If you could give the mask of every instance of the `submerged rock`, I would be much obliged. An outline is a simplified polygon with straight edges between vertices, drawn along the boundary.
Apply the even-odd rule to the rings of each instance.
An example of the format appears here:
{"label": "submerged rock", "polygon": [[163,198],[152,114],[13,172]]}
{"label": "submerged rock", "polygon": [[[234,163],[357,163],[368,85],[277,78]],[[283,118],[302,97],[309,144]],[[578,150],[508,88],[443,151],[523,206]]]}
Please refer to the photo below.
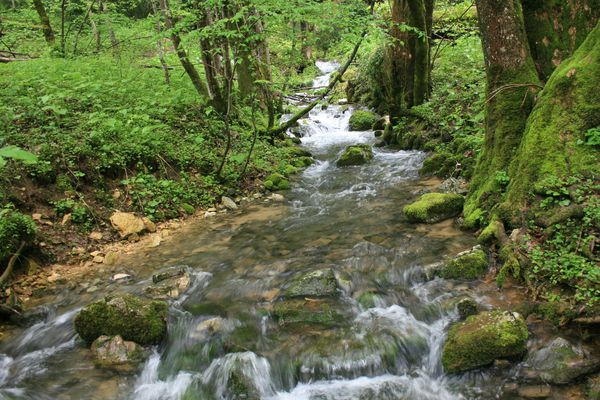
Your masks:
{"label": "submerged rock", "polygon": [[436,223],[457,216],[461,213],[464,202],[464,197],[457,194],[429,193],[423,195],[415,202],[404,207],[403,211],[410,222],[423,223]]}
{"label": "submerged rock", "polygon": [[370,111],[362,110],[355,110],[349,120],[349,126],[350,130],[355,131],[364,131],[368,130],[378,121],[379,117],[374,113]]}
{"label": "submerged rock", "polygon": [[339,167],[345,166],[360,165],[365,164],[373,158],[373,152],[371,146],[367,145],[353,145],[347,147],[337,161],[336,164]]}
{"label": "submerged rock", "polygon": [[135,342],[123,340],[122,336],[108,336],[102,335],[92,343],[91,348],[97,366],[112,369],[121,372],[131,373],[136,371],[145,358],[146,354],[143,348]]}
{"label": "submerged rock", "polygon": [[175,266],[153,275],[152,278],[153,284],[145,288],[145,293],[150,297],[156,300],[178,299],[190,286],[191,282],[191,278],[186,266]]}
{"label": "submerged rock", "polygon": [[554,384],[567,384],[577,379],[595,371],[600,368],[600,359],[593,356],[584,346],[577,346],[562,338],[558,337],[550,342],[530,351],[525,363],[526,367],[522,370],[522,374],[526,379]]}
{"label": "submerged rock", "polygon": [[336,296],[338,293],[337,289],[338,289],[334,271],[330,268],[326,268],[306,273],[293,280],[284,294],[284,298],[305,297],[325,297]]}
{"label": "submerged rock", "polygon": [[327,299],[293,299],[291,300],[281,300],[275,303],[273,310],[273,314],[277,319],[279,325],[284,326],[307,325],[318,325],[324,328],[334,327],[345,320],[344,314],[340,311],[340,306],[335,300]]}
{"label": "submerged rock", "polygon": [[85,342],[91,343],[100,336],[105,335],[109,336],[120,335],[123,339],[133,341],[143,345],[158,344],[165,336],[167,332],[166,321],[168,307],[167,303],[160,301],[152,301],[126,294],[112,296],[108,296],[103,299],[90,304],[83,308],[76,316],[74,320],[74,326],[76,331]]}
{"label": "submerged rock", "polygon": [[457,303],[457,308],[460,318],[463,320],[472,315],[476,315],[479,311],[478,305],[476,301],[470,298],[464,298]]}
{"label": "submerged rock", "polygon": [[460,253],[450,260],[446,264],[438,273],[439,276],[446,279],[459,279],[472,280],[481,277],[486,271],[488,267],[488,260],[487,256],[480,246],[475,246],[473,249]]}
{"label": "submerged rock", "polygon": [[455,373],[462,372],[491,364],[493,360],[518,357],[524,354],[527,349],[528,330],[524,319],[520,314],[512,312],[491,311],[468,317],[466,321],[453,325],[450,329],[447,340],[443,348],[442,361],[444,369],[447,373]]}

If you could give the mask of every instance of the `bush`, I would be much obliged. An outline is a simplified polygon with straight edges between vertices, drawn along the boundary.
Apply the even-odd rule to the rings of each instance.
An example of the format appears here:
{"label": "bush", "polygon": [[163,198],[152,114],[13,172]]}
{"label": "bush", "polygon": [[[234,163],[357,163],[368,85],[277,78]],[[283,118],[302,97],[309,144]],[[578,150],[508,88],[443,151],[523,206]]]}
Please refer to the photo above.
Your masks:
{"label": "bush", "polygon": [[17,249],[21,242],[31,242],[36,232],[35,222],[30,217],[22,214],[10,208],[5,208],[0,211],[0,262],[3,262],[11,256]]}

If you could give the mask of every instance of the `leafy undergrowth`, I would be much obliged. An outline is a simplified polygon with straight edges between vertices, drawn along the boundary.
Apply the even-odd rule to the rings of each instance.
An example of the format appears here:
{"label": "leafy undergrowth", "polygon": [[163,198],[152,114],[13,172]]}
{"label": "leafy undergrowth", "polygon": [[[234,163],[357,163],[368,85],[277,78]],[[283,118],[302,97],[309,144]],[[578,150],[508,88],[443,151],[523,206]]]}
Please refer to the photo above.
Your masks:
{"label": "leafy undergrowth", "polygon": [[[231,123],[233,144],[220,178],[216,174],[227,138],[223,119],[209,105],[201,104],[187,77],[173,73],[171,86],[165,84],[160,70],[144,68],[125,58],[116,59],[109,55],[62,59],[50,58],[3,65],[0,83],[3,100],[0,106],[0,124],[3,128],[0,145],[14,145],[37,155],[37,162],[28,165],[10,159],[1,171],[0,198],[3,207],[15,207],[26,214],[41,213],[50,222],[40,227],[46,245],[54,251],[55,256],[84,241],[88,231],[107,228],[106,221],[114,209],[139,212],[156,221],[192,214],[195,208],[211,206],[223,194],[235,195],[260,190],[260,179],[274,172],[289,174],[288,162],[298,155],[292,143],[285,141],[272,145],[263,137],[259,137],[246,172],[242,174],[254,133],[250,106],[235,107]],[[266,121],[256,112],[257,129],[263,129]],[[71,228],[60,224],[65,215],[69,215]]]}

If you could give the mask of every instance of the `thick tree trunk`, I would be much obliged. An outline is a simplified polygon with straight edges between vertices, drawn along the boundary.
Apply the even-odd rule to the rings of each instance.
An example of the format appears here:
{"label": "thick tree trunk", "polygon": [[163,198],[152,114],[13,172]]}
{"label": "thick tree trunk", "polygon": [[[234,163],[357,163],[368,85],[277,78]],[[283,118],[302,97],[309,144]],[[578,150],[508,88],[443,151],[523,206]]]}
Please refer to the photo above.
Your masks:
{"label": "thick tree trunk", "polygon": [[595,26],[600,16],[600,1],[596,0],[522,0],[525,26],[533,58],[541,80],[546,81],[558,65],[565,59],[571,56]]}
{"label": "thick tree trunk", "polygon": [[495,178],[498,173],[506,173],[513,156],[520,143],[527,118],[533,105],[535,88],[540,85],[525,33],[520,0],[476,0],[486,68],[487,82],[487,96],[484,146],[472,179],[464,210],[466,226],[473,227],[491,217],[490,212],[493,206],[500,201],[501,191]]}
{"label": "thick tree trunk", "polygon": [[45,40],[49,44],[47,45],[53,46],[55,42],[55,39],[53,31],[51,27],[49,18],[42,0],[33,0],[33,4],[40,19]]}
{"label": "thick tree trunk", "polygon": [[208,90],[194,66],[190,61],[186,52],[181,45],[181,40],[178,34],[173,30],[174,24],[168,1],[169,0],[160,0],[160,6],[165,22],[167,29],[171,30],[171,38],[173,45],[183,67],[199,95],[202,97],[209,97]]}
{"label": "thick tree trunk", "polygon": [[585,132],[600,125],[600,24],[599,22],[571,58],[564,60],[549,78],[527,122],[527,126],[509,171],[510,182],[501,208],[507,214],[514,210],[526,207],[531,191],[544,194],[553,180],[576,176],[588,177],[597,180],[600,175],[600,157],[597,148],[586,144]]}

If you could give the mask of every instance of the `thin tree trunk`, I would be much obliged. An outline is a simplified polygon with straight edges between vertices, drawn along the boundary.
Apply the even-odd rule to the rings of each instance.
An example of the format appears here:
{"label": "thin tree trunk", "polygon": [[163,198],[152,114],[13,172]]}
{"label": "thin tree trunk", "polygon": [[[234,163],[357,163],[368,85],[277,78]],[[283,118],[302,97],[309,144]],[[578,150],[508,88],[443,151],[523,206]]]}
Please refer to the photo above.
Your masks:
{"label": "thin tree trunk", "polygon": [[9,280],[14,268],[16,261],[21,254],[26,245],[26,243],[25,242],[21,242],[20,246],[10,259],[8,264],[6,268],[0,277],[0,286],[4,285]]}
{"label": "thin tree trunk", "polygon": [[199,95],[202,97],[209,97],[208,90],[194,66],[190,61],[186,52],[181,45],[181,40],[178,34],[174,30],[174,24],[170,8],[167,0],[160,0],[160,6],[165,22],[167,29],[171,30],[171,38],[173,45],[183,67]]}
{"label": "thin tree trunk", "polygon": [[64,56],[65,52],[65,45],[66,41],[65,32],[65,22],[66,0],[61,0],[61,42],[60,44],[61,52]]}
{"label": "thin tree trunk", "polygon": [[[117,39],[111,23],[109,17],[106,18],[107,28],[108,26],[109,39],[111,43],[111,48],[113,52],[118,54],[119,52],[119,43]],[[99,7],[102,12],[106,15],[108,14],[108,8],[107,8],[105,3],[101,0],[100,0]]]}
{"label": "thin tree trunk", "polygon": [[218,68],[216,64],[216,59],[214,42],[202,34],[202,30],[210,25],[213,21],[210,14],[210,10],[206,9],[201,11],[202,14],[198,22],[198,27],[200,31],[200,45],[202,60],[204,67],[204,72],[207,84],[208,92],[210,98],[218,112],[222,113],[226,112],[226,105],[223,99],[222,92],[218,79]]}
{"label": "thin tree trunk", "polygon": [[33,4],[40,19],[45,40],[49,44],[47,45],[53,46],[55,42],[54,34],[50,24],[50,21],[43,3],[42,0],[33,0]]}
{"label": "thin tree trunk", "polygon": [[101,36],[96,24],[94,20],[93,19],[93,13],[91,9],[91,7],[88,12],[89,14],[90,24],[95,41],[96,45],[96,51],[97,53],[101,51]]}
{"label": "thin tree trunk", "polygon": [[164,75],[165,83],[170,86],[170,78],[169,67],[164,57],[164,50],[162,40],[160,37],[160,34],[162,30],[160,18],[157,8],[155,4],[154,0],[152,0],[151,4],[154,15],[158,18],[156,25],[156,29],[159,36],[157,40],[157,47],[158,55],[162,70]]}

